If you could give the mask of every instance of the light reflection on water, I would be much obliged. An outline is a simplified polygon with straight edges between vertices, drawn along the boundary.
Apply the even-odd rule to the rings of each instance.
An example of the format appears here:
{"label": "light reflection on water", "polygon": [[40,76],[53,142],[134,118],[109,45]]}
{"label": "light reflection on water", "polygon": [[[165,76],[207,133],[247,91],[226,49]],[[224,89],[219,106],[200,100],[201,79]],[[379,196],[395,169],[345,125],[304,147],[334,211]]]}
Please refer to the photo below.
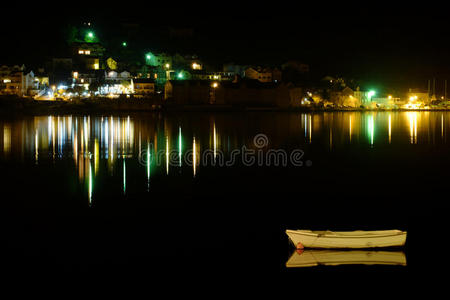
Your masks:
{"label": "light reflection on water", "polygon": [[[39,116],[8,120],[0,120],[0,159],[7,160],[33,161],[36,165],[42,162],[68,160],[72,161],[80,182],[87,187],[89,200],[91,204],[95,186],[95,180],[100,168],[106,166],[110,174],[122,174],[123,194],[127,193],[128,164],[130,160],[139,160],[146,175],[148,189],[150,189],[152,173],[161,171],[169,177],[175,168],[187,168],[182,158],[187,151],[192,151],[191,176],[196,177],[201,170],[199,159],[202,150],[211,149],[215,160],[219,151],[226,154],[243,146],[252,147],[252,139],[256,134],[263,133],[269,137],[269,148],[278,148],[291,147],[305,149],[310,145],[331,151],[338,151],[347,147],[358,146],[373,151],[387,145],[403,147],[409,146],[446,144],[450,113],[441,112],[337,112],[314,114],[261,113],[251,116],[230,114],[204,115],[185,115],[181,117],[154,115],[112,116]],[[164,152],[163,164],[156,165],[154,155]],[[177,157],[171,158],[173,152],[177,153]]]}
{"label": "light reflection on water", "polygon": [[[0,120],[1,141],[0,154],[4,157],[15,156],[23,157],[32,153],[36,161],[50,153],[53,159],[72,157],[76,165],[84,164],[86,159],[94,159],[94,174],[98,172],[99,160],[107,160],[111,167],[116,159],[136,158],[142,154],[142,150],[147,149],[157,152],[163,146],[166,153],[166,172],[169,173],[169,151],[177,148],[179,158],[187,149],[198,149],[202,143],[216,155],[218,150],[229,152],[231,147],[237,148],[252,141],[253,135],[244,136],[247,129],[223,120],[226,116],[220,116],[222,123],[218,126],[212,116],[212,121],[197,128],[189,128],[189,135],[183,129],[183,121],[166,119],[161,123],[159,117],[148,118],[134,117],[52,116],[38,116],[28,119],[8,121]],[[367,113],[349,112],[345,113],[302,114],[287,114],[278,116],[282,121],[268,117],[259,120],[259,132],[268,135],[272,147],[283,144],[283,140],[295,138],[298,145],[311,144],[326,145],[330,148],[350,144],[359,144],[373,146],[388,144],[423,144],[446,143],[449,114],[442,112],[379,112]],[[227,130],[227,136],[220,135],[223,129]],[[271,127],[265,122],[272,122]],[[178,165],[182,165],[181,158]]]}

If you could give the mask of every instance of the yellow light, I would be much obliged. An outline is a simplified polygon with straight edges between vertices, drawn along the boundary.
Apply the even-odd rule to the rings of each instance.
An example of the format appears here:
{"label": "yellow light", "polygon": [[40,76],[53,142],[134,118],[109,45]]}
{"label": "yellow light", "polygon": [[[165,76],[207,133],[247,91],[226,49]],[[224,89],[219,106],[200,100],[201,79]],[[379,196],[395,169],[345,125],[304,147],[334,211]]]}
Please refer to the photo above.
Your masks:
{"label": "yellow light", "polygon": [[392,96],[390,95],[389,94],[388,99],[392,99]]}
{"label": "yellow light", "polygon": [[84,54],[84,50],[80,50],[79,49],[78,54]]}
{"label": "yellow light", "polygon": [[212,88],[217,88],[218,87],[218,83],[216,82],[214,82],[212,86],[214,87]]}
{"label": "yellow light", "polygon": [[77,79],[79,74],[77,73],[79,72],[73,72],[73,78]]}
{"label": "yellow light", "polygon": [[99,69],[99,64],[97,63],[94,64],[94,69],[97,70]]}
{"label": "yellow light", "polygon": [[168,70],[170,68],[170,64],[166,63],[168,64],[165,64],[165,66]]}

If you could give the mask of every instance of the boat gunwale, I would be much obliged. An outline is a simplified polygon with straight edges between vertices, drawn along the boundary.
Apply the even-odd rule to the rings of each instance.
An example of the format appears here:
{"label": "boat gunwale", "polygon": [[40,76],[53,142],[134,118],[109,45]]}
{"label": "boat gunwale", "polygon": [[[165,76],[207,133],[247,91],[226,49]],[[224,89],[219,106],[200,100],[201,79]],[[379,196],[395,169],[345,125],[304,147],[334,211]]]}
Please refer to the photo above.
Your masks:
{"label": "boat gunwale", "polygon": [[329,234],[320,234],[312,232],[307,232],[299,230],[286,230],[286,234],[291,233],[299,235],[309,236],[313,237],[324,238],[322,237],[331,238],[344,238],[348,239],[355,238],[373,238],[390,237],[403,235],[407,235],[407,231],[403,231],[393,232],[389,234],[388,233],[380,234],[372,234],[350,235],[343,235],[335,234],[337,235]]}

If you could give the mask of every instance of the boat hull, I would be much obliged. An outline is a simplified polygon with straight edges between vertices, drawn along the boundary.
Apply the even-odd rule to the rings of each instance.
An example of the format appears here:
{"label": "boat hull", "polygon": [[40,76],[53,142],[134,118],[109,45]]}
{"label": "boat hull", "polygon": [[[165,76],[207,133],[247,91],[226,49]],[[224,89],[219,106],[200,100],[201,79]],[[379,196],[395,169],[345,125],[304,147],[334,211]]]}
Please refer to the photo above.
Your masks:
{"label": "boat hull", "polygon": [[364,231],[342,232],[332,232],[328,231],[324,232],[320,232],[305,230],[286,230],[286,233],[294,245],[298,248],[340,248],[359,249],[385,247],[394,247],[403,246],[406,241],[406,232],[397,230],[375,231]]}

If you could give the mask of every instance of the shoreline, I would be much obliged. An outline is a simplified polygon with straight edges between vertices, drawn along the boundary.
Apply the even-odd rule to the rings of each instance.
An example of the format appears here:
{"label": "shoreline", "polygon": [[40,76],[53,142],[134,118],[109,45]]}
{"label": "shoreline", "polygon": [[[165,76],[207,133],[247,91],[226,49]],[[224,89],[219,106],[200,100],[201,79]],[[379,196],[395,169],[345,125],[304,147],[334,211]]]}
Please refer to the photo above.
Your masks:
{"label": "shoreline", "polygon": [[77,113],[129,113],[170,112],[204,112],[208,113],[221,112],[298,112],[312,113],[335,112],[437,112],[445,112],[450,110],[446,108],[412,109],[406,109],[402,108],[392,109],[379,108],[375,109],[357,108],[332,108],[310,107],[272,107],[219,105],[182,105],[164,104],[154,99],[88,99],[90,100],[83,99],[72,101],[50,100],[50,101],[25,98],[0,97],[0,115],[21,114],[39,114],[60,113],[64,114]]}

